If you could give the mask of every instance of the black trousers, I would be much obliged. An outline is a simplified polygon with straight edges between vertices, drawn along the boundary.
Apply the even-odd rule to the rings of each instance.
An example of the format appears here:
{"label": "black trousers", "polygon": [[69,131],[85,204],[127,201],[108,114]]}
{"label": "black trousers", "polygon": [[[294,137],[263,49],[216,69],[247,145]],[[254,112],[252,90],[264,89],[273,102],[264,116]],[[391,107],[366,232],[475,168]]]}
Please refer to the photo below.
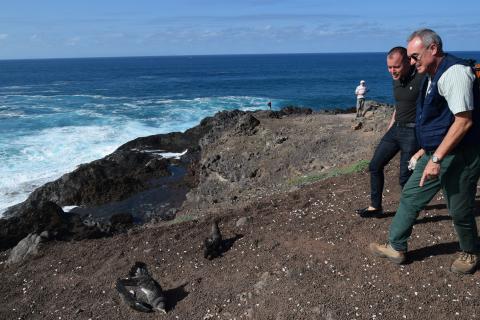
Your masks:
{"label": "black trousers", "polygon": [[370,162],[369,166],[371,185],[371,206],[377,208],[382,208],[382,197],[384,185],[384,168],[395,155],[400,151],[400,166],[399,183],[403,189],[403,187],[410,176],[412,172],[408,170],[408,163],[412,156],[419,150],[414,127],[406,127],[394,122],[394,124],[383,137],[378,145]]}

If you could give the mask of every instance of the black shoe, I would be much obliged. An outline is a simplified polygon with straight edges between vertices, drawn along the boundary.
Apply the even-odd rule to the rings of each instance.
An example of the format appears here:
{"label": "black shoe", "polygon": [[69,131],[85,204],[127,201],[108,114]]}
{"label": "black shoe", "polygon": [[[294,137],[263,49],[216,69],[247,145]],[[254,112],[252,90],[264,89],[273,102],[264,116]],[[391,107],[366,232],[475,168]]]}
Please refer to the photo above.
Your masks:
{"label": "black shoe", "polygon": [[358,215],[364,218],[373,217],[377,217],[383,214],[383,209],[379,208],[381,209],[368,210],[368,207],[361,209],[357,209],[356,212]]}

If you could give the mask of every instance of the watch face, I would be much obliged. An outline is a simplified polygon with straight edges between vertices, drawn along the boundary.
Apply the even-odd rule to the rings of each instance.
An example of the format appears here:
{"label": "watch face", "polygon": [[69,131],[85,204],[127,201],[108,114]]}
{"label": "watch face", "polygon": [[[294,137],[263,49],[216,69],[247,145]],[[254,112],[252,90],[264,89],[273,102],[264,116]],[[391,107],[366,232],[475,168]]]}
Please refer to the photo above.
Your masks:
{"label": "watch face", "polygon": [[432,157],[432,162],[435,163],[439,163],[440,161],[438,157],[434,155]]}

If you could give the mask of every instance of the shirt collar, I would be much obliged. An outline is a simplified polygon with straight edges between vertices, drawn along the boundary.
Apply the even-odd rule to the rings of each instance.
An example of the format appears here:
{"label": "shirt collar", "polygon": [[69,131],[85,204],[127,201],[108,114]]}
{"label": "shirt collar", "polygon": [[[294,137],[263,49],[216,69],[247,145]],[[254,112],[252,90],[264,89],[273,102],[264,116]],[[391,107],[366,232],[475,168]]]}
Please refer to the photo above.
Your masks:
{"label": "shirt collar", "polygon": [[400,82],[402,86],[406,85],[410,80],[414,78],[417,72],[417,68],[416,70],[415,66],[411,66],[409,72],[405,78],[400,78]]}

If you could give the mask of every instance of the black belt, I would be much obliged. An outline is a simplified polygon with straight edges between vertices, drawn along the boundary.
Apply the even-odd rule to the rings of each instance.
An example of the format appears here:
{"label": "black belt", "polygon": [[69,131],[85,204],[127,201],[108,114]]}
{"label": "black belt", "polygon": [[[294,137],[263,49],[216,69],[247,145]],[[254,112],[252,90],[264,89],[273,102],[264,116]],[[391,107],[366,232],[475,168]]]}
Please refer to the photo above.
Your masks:
{"label": "black belt", "polygon": [[395,122],[395,125],[399,127],[411,128],[415,128],[415,123],[407,122]]}

